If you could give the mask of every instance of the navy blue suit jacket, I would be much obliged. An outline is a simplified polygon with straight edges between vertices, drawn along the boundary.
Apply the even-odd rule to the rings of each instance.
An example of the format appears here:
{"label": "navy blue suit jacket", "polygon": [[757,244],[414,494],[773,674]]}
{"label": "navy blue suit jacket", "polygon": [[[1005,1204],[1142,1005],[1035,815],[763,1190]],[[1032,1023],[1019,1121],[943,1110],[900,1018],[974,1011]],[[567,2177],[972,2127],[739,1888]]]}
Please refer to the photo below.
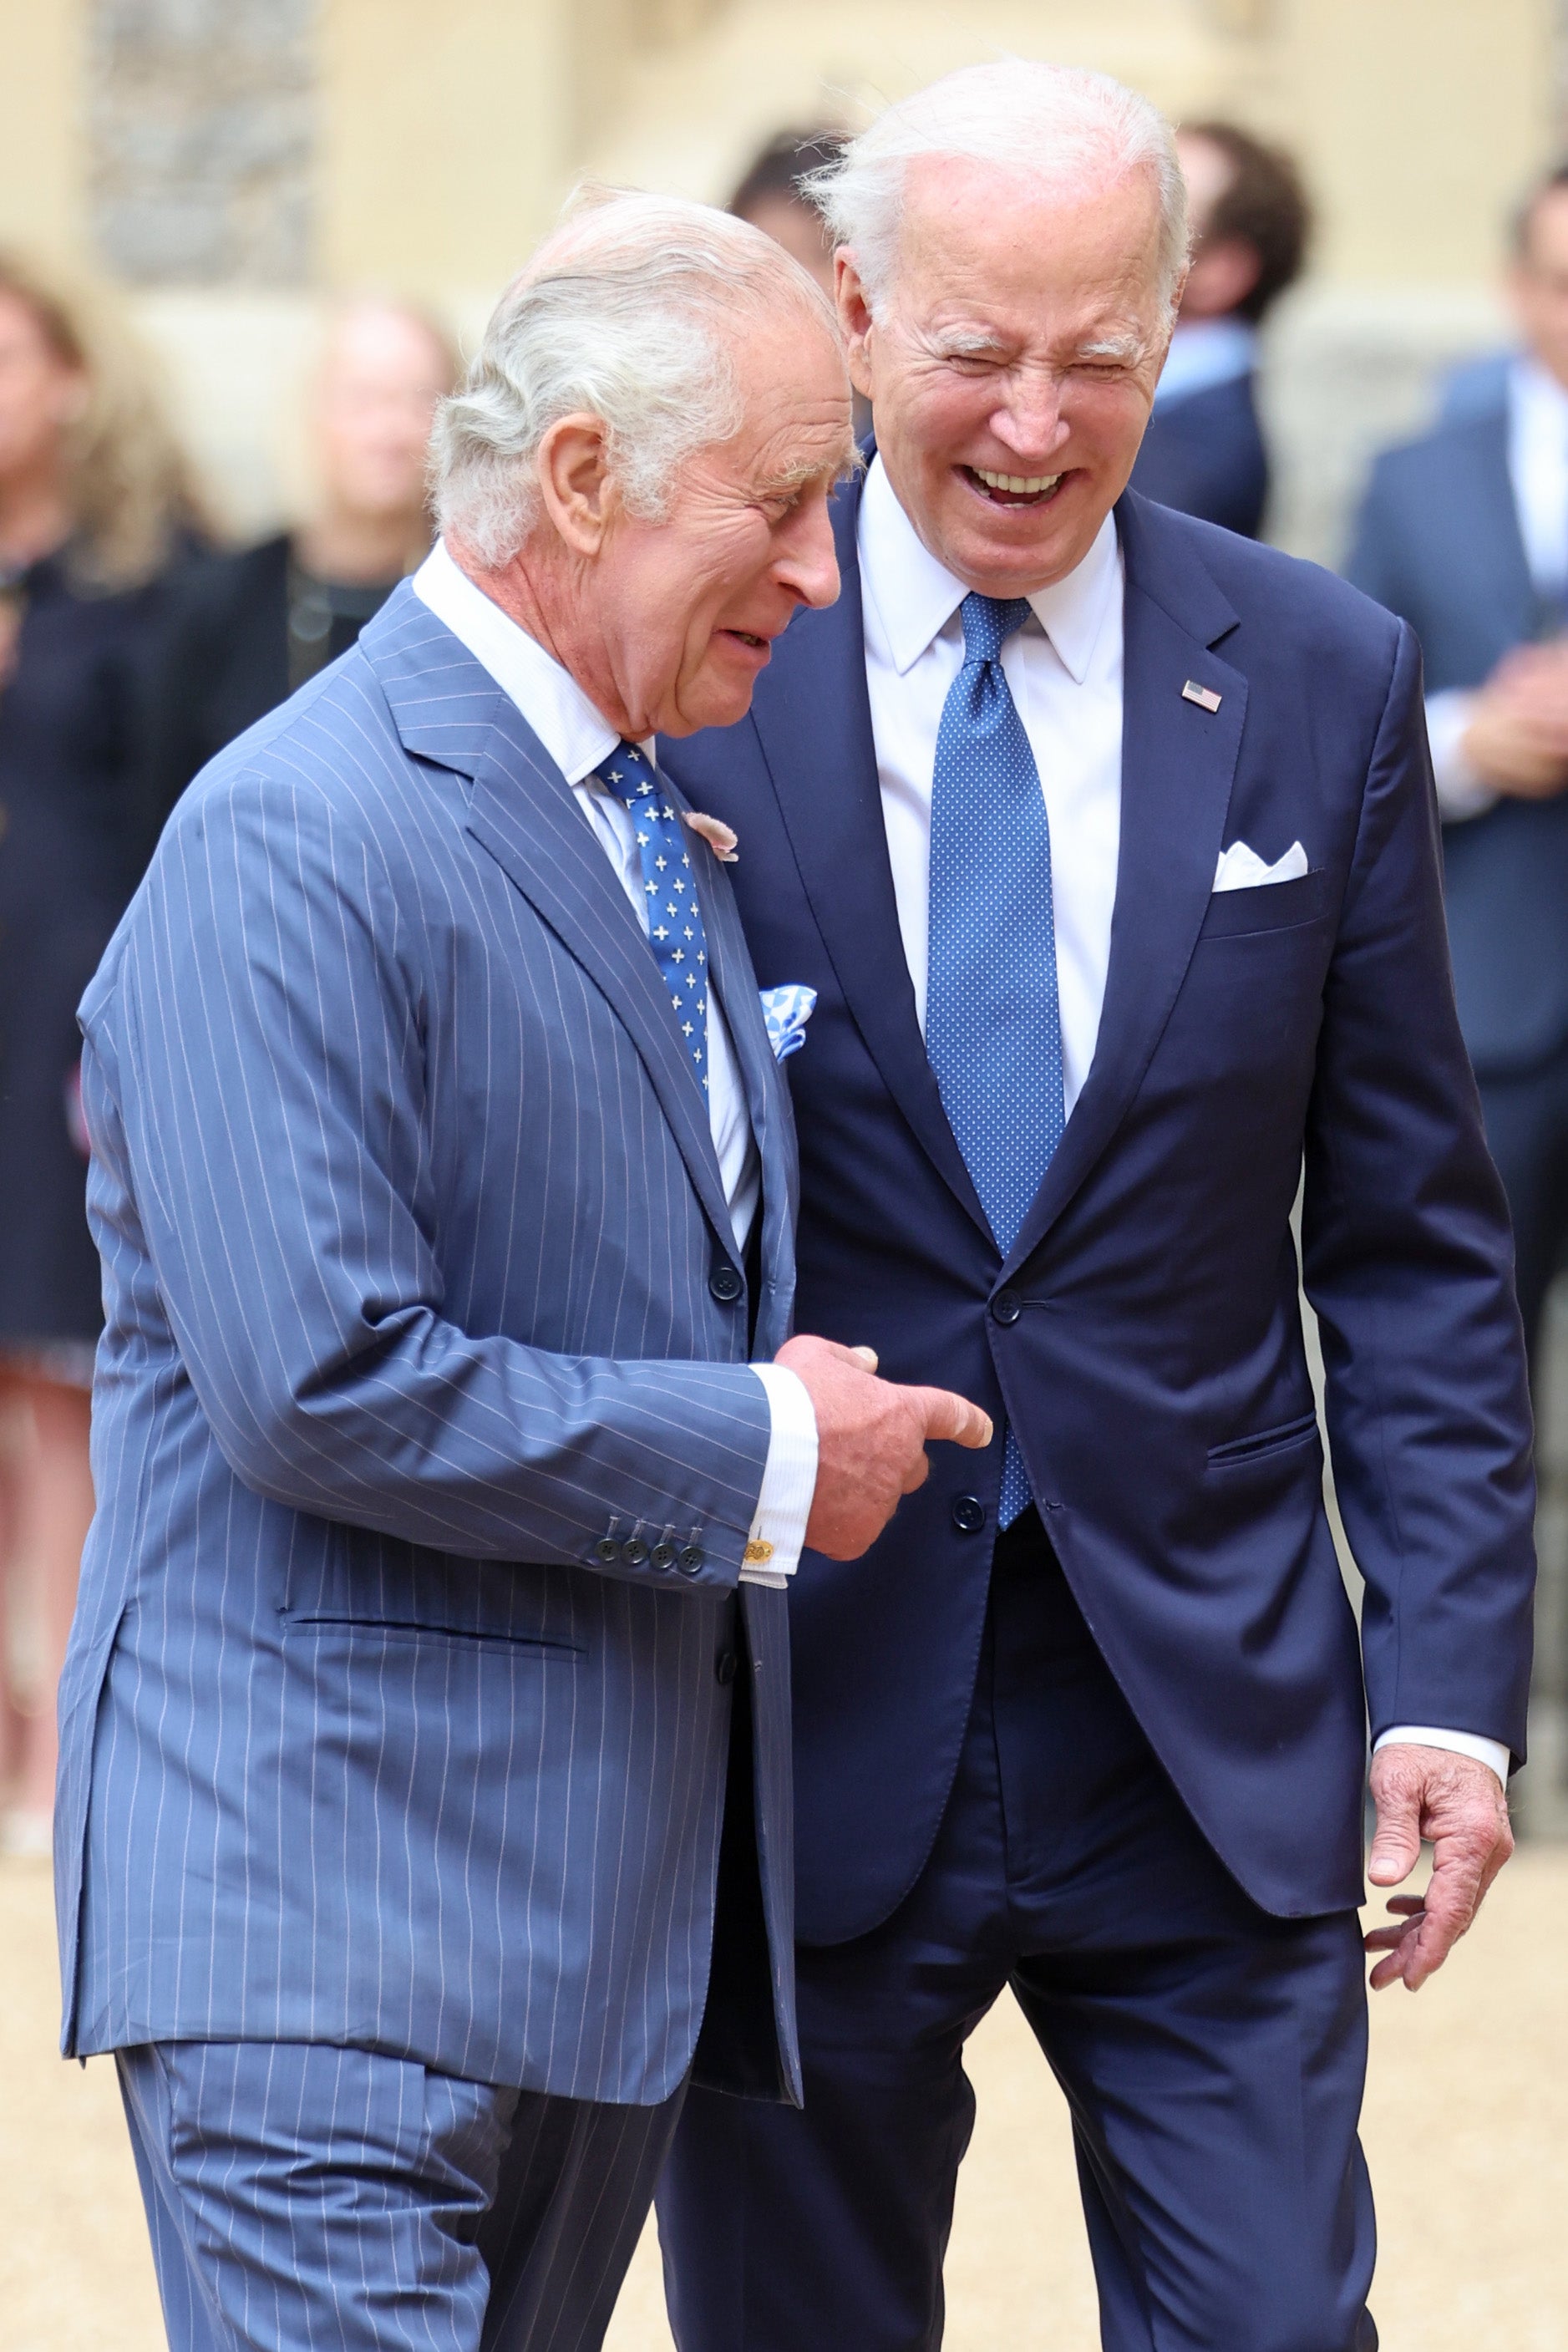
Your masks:
{"label": "navy blue suit jacket", "polygon": [[[1428,690],[1478,687],[1511,647],[1563,628],[1563,610],[1544,607],[1532,586],[1519,530],[1508,465],[1506,408],[1448,423],[1416,443],[1388,452],[1377,460],[1361,513],[1348,574],[1360,588],[1407,621],[1421,642]],[[1542,803],[1504,799],[1486,814],[1448,825],[1444,834],[1446,892],[1459,1017],[1473,1062],[1483,1076],[1526,1072],[1568,1048],[1568,793]]]}
{"label": "navy blue suit jacket", "polygon": [[1270,488],[1267,457],[1256,409],[1253,377],[1249,374],[1186,394],[1153,410],[1132,476],[1133,487],[1145,497],[1249,537],[1259,535]]}
{"label": "navy blue suit jacket", "polygon": [[[1015,1248],[1001,1260],[944,1113],[922,1040],[896,919],[865,684],[852,486],[837,501],[841,599],[791,624],[740,725],[664,748],[689,798],[735,826],[741,911],[761,982],[806,982],[821,999],[789,1073],[801,1148],[800,1328],[874,1346],[892,1378],[950,1384],[1015,1423],[1044,1525],[1096,1640],[1200,1826],[1245,1887],[1277,1914],[1316,1914],[1359,1899],[1365,1726],[1361,1652],[1326,1523],[1291,1219],[1305,1154],[1305,1281],[1322,1321],[1339,1499],[1367,1584],[1363,1636],[1373,1727],[1427,1721],[1523,1745],[1533,1565],[1529,1415],[1505,1213],[1451,1003],[1417,652],[1409,632],[1328,574],[1127,495],[1117,510],[1126,568],[1122,840],[1106,998],[1092,1066]],[[936,1447],[932,1475],[866,1559],[843,1568],[807,1556],[792,1591],[799,1925],[808,1942],[849,1938],[887,1916],[924,1865],[952,1782],[980,1648],[1001,1461],[1000,1435],[986,1456]],[[1288,884],[1211,896],[1218,852],[1239,838],[1271,861],[1300,839],[1312,870]],[[1220,695],[1213,714],[1182,697],[1189,678]]]}

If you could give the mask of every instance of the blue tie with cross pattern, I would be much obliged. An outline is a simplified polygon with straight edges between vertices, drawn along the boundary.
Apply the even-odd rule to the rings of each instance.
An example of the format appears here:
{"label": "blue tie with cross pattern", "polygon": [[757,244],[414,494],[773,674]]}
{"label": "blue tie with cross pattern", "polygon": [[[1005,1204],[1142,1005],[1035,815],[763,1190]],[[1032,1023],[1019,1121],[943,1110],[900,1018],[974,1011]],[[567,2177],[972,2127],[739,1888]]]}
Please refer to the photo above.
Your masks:
{"label": "blue tie with cross pattern", "polygon": [[[931,828],[926,1045],[946,1112],[998,1244],[1008,1255],[1063,1133],[1065,1112],[1049,820],[1033,753],[1001,667],[1001,647],[1030,614],[1026,599],[998,600],[971,592],[961,604],[966,656],[944,705],[936,751]],[[1006,1528],[1031,1499],[1021,1455],[1009,1425],[1005,1441],[998,1517]]]}
{"label": "blue tie with cross pattern", "polygon": [[707,960],[705,928],[684,827],[645,755],[636,745],[624,742],[593,772],[631,812],[642,868],[649,939],[694,1070],[706,1097],[708,1090],[707,1027]]}

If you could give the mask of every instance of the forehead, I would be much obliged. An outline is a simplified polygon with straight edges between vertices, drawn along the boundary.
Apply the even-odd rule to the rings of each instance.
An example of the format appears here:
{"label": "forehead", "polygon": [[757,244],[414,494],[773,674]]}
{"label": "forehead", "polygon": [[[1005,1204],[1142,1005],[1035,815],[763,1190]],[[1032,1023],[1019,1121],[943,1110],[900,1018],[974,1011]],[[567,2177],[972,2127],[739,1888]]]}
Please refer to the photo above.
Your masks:
{"label": "forehead", "polygon": [[743,424],[730,446],[737,466],[750,478],[804,478],[841,468],[853,459],[850,385],[843,351],[832,324],[803,304],[786,299],[772,316],[761,315],[737,330],[734,349],[743,402]]}
{"label": "forehead", "polygon": [[350,313],[337,322],[323,354],[321,377],[328,389],[382,383],[443,384],[448,373],[445,356],[428,330],[416,319],[399,310],[369,309]]}
{"label": "forehead", "polygon": [[899,308],[919,312],[928,325],[976,316],[1042,331],[1072,318],[1144,311],[1156,304],[1158,291],[1160,222],[1157,189],[1152,173],[1088,178],[1057,187],[1023,173],[965,158],[924,158],[910,167],[906,182],[894,295]]}

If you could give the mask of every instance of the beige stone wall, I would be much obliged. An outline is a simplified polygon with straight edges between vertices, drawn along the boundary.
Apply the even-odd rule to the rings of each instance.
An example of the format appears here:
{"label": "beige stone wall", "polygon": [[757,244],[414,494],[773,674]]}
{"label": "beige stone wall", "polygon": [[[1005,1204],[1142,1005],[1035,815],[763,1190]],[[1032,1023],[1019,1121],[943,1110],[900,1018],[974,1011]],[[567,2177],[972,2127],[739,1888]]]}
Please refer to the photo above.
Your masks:
{"label": "beige stone wall", "polygon": [[[188,425],[237,527],[256,528],[287,501],[279,415],[292,404],[323,291],[371,284],[423,296],[469,334],[580,171],[719,198],[758,141],[783,122],[848,121],[956,64],[1010,52],[1094,65],[1143,87],[1174,115],[1228,110],[1288,141],[1304,161],[1322,216],[1314,278],[1271,337],[1270,398],[1282,459],[1277,528],[1291,545],[1332,555],[1369,446],[1418,415],[1436,363],[1500,331],[1491,291],[1499,225],[1518,184],[1551,151],[1557,123],[1559,0],[313,0],[309,231],[297,290],[162,282],[134,296],[142,322],[166,355]],[[267,0],[0,0],[0,236],[94,264],[89,192],[103,172],[89,138],[89,107],[107,34],[143,10],[154,29],[267,11]],[[116,118],[128,136],[138,121],[131,104]]]}

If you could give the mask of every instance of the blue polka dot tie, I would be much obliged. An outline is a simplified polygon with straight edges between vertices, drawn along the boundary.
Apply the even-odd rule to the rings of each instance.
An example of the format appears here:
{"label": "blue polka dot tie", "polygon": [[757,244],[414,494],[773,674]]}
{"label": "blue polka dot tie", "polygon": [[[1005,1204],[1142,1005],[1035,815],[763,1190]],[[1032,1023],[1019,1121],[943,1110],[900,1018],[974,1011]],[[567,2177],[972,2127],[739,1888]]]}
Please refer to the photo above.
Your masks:
{"label": "blue polka dot tie", "polygon": [[626,805],[632,816],[642,866],[650,943],[665,983],[676,1022],[705,1096],[708,1088],[707,1036],[707,961],[705,928],[683,824],[663,792],[654,770],[638,747],[625,742],[594,772],[610,792]]}
{"label": "blue polka dot tie", "polygon": [[[1034,756],[1001,667],[1001,648],[1030,615],[1029,603],[969,593],[961,606],[966,657],[944,705],[936,753],[931,829],[926,1045],[946,1111],[1000,1251],[1008,1254],[1063,1133],[1065,1117],[1049,822]],[[1007,1528],[1031,1498],[1021,1457],[1010,1427],[1006,1434],[998,1517]]]}

